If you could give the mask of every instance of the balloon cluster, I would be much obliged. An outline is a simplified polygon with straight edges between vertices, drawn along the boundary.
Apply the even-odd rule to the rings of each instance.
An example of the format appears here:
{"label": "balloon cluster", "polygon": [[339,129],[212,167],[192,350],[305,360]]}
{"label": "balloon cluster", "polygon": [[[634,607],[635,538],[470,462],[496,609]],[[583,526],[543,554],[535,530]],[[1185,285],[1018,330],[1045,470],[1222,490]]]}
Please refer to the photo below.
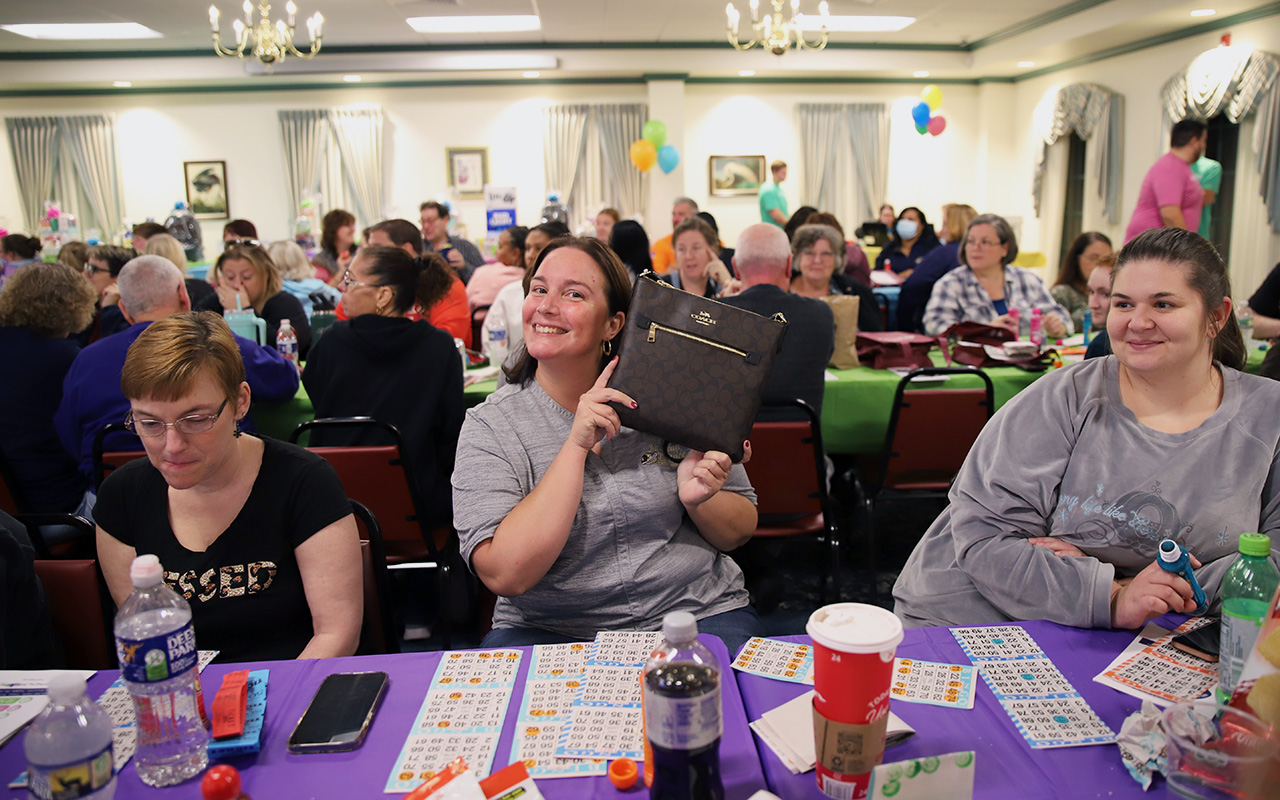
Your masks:
{"label": "balloon cluster", "polygon": [[942,100],[942,91],[935,85],[930,84],[925,87],[921,94],[922,101],[914,105],[911,112],[917,133],[923,135],[927,133],[936,137],[946,129],[946,120],[943,116],[932,114],[940,107]]}
{"label": "balloon cluster", "polygon": [[656,120],[650,120],[643,126],[642,137],[631,144],[630,151],[630,158],[634,166],[642,172],[647,172],[656,164],[663,170],[664,174],[669,174],[678,166],[680,159],[679,153],[674,146],[666,144],[667,130],[663,122]]}

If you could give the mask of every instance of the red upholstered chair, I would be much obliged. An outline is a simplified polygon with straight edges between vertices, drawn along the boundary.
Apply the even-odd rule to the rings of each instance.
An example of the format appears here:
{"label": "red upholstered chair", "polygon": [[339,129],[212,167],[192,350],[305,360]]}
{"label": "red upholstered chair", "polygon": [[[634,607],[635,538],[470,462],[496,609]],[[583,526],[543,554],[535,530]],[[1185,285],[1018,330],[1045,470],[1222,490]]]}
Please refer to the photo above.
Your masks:
{"label": "red upholstered chair", "polygon": [[457,547],[455,532],[449,527],[434,528],[429,524],[430,514],[419,496],[416,474],[397,427],[368,417],[319,418],[299,424],[290,440],[296,444],[304,432],[328,429],[356,429],[382,436],[393,444],[362,446],[320,446],[307,448],[326,459],[335,469],[348,496],[367,506],[379,523],[388,564],[401,568],[428,568],[437,570],[439,590],[437,616],[444,623],[440,627],[448,648],[448,612],[449,585],[454,576],[447,557],[449,549]]}
{"label": "red upholstered chair", "polygon": [[799,421],[755,422],[750,435],[752,458],[745,467],[757,496],[759,520],[754,538],[809,537],[825,545],[830,557],[821,559],[820,601],[827,603],[827,584],[832,582],[835,598],[840,598],[840,558],[841,534],[827,488],[827,479],[820,420],[814,409],[802,400],[797,399],[787,404],[765,406],[770,409],[784,409],[801,418]]}
{"label": "red upholstered chair", "polygon": [[[897,497],[928,498],[946,498],[950,486],[978,435],[994,411],[994,390],[990,378],[981,370],[964,367],[936,367],[913,370],[899,381],[877,475],[865,477],[856,469],[850,474],[857,502],[864,512],[868,535],[874,539],[873,514],[875,505]],[[934,375],[956,375],[975,376],[983,380],[983,387],[966,389],[936,388],[909,388],[913,382]]]}
{"label": "red upholstered chair", "polygon": [[355,500],[350,500],[361,540],[364,612],[359,654],[394,654],[400,652],[399,639],[394,619],[389,577],[380,526],[376,518],[365,505]]}
{"label": "red upholstered chair", "polygon": [[105,438],[113,433],[128,431],[123,423],[112,423],[105,426],[95,436],[92,449],[95,490],[100,487],[107,473],[130,461],[147,456],[144,450],[129,451],[105,451]]}
{"label": "red upholstered chair", "polygon": [[62,642],[67,667],[75,669],[111,669],[117,666],[112,625],[115,609],[95,560],[37,560],[34,564],[50,606],[53,625]]}

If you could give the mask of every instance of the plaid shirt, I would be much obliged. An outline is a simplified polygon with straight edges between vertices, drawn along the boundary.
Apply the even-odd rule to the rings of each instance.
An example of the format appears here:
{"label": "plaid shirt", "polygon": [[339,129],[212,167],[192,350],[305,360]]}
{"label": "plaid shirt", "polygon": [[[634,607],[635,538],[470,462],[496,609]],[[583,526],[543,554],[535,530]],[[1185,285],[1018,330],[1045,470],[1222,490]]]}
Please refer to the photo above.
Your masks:
{"label": "plaid shirt", "polygon": [[[925,334],[938,336],[956,322],[969,321],[991,324],[998,316],[990,296],[980,283],[970,268],[962,266],[945,274],[934,286],[923,319]],[[1029,270],[1007,265],[1004,269],[1004,298],[1009,309],[1018,308],[1022,314],[1029,315],[1032,308],[1039,308],[1043,314],[1056,314],[1064,324],[1069,335],[1074,329],[1069,313],[1055,301],[1040,279]]]}

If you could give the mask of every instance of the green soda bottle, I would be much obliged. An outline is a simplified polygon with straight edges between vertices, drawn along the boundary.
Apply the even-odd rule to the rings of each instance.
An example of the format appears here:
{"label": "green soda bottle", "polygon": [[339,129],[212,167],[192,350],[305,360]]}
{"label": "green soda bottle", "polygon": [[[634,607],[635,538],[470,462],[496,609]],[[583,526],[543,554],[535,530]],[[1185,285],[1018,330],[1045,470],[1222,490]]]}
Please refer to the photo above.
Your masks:
{"label": "green soda bottle", "polygon": [[1245,533],[1240,536],[1238,547],[1240,557],[1224,576],[1220,591],[1223,603],[1219,668],[1218,696],[1221,702],[1226,703],[1240,677],[1244,662],[1250,653],[1266,616],[1270,599],[1280,583],[1280,572],[1270,563],[1271,547],[1269,536],[1257,533]]}

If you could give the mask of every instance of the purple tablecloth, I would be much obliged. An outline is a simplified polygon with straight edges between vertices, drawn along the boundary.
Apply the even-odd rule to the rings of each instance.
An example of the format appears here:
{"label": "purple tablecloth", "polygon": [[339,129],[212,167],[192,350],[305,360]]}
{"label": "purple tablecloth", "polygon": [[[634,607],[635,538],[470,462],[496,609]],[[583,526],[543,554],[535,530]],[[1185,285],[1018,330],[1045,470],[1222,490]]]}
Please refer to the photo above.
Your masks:
{"label": "purple tablecloth", "polygon": [[[1112,799],[1148,797],[1124,769],[1116,745],[1034,750],[1025,742],[980,675],[973,710],[952,709],[893,700],[890,708],[918,732],[905,743],[885,751],[886,762],[974,749],[976,771],[974,797],[984,800],[1077,800],[1095,797]],[[1039,621],[1023,623],[1024,627],[1102,719],[1117,733],[1126,716],[1139,708],[1140,700],[1092,681],[1133,639],[1134,632],[1083,630]],[[970,663],[948,628],[909,629],[896,655],[920,660],[964,664]],[[738,672],[738,680],[750,720],[758,719],[763,713],[813,688]],[[763,742],[757,743],[769,788],[785,800],[825,797],[816,786],[814,771],[793,775]],[[783,640],[810,643],[808,636],[787,636]]]}
{"label": "purple tablecloth", "polygon": [[[264,800],[305,800],[395,797],[381,793],[414,721],[441,656],[441,652],[253,664],[270,669],[263,749],[259,754],[227,760],[241,771],[245,793]],[[286,752],[286,741],[324,677],[330,673],[374,670],[386,671],[390,679],[388,691],[363,747],[350,753],[295,755]],[[736,683],[728,679],[723,686],[724,734],[720,753],[727,800],[744,800],[764,786],[765,780]],[[643,796],[638,789],[622,794],[603,777],[542,779],[537,784],[545,797],[584,800]],[[154,797],[201,800],[198,780],[161,790],[142,785],[132,760],[119,776],[116,798]],[[494,762],[495,769],[507,765],[532,648],[519,648],[525,652]],[[0,752],[0,785],[5,786],[26,767],[21,744],[25,733],[18,733]],[[210,665],[205,672],[206,702],[210,701],[224,674],[246,665]],[[115,671],[98,673],[89,683],[89,693],[97,698],[118,675]],[[714,636],[701,637],[725,666],[731,662],[723,643]],[[13,800],[27,797],[25,791],[6,789],[1,797]]]}

